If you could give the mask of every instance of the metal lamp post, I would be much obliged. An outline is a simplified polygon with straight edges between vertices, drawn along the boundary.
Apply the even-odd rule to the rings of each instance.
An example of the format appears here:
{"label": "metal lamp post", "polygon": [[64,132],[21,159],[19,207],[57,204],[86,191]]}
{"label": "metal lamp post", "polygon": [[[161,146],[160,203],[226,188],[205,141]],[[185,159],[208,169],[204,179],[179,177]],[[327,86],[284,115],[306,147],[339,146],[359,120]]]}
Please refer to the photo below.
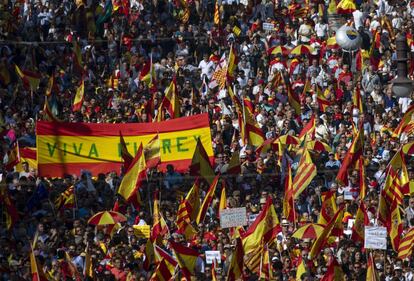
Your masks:
{"label": "metal lamp post", "polygon": [[396,39],[397,65],[397,76],[392,82],[392,90],[394,94],[398,97],[406,97],[410,96],[413,88],[413,81],[407,78],[408,70],[407,62],[408,58],[407,59],[408,48],[407,41],[405,33],[400,33]]}

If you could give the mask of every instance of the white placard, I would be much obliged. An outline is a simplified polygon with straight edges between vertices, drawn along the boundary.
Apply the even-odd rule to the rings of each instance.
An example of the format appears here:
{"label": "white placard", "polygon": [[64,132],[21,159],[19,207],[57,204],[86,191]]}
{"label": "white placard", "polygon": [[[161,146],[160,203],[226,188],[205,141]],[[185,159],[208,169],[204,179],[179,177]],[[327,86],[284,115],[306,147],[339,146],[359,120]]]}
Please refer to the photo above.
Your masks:
{"label": "white placard", "polygon": [[354,200],[353,196],[352,195],[351,188],[347,187],[345,188],[344,189],[344,200]]}
{"label": "white placard", "polygon": [[350,230],[352,230],[352,228],[355,222],[355,219],[348,219],[347,229]]}
{"label": "white placard", "polygon": [[208,264],[212,264],[214,259],[215,259],[218,264],[222,263],[221,262],[221,256],[220,251],[205,251],[206,263]]}
{"label": "white placard", "polygon": [[221,228],[227,228],[241,226],[247,225],[246,207],[241,207],[243,208],[233,208],[225,209],[220,211],[220,224]]}
{"label": "white placard", "polygon": [[272,23],[263,23],[263,30],[269,31],[273,31],[274,29],[274,24]]}
{"label": "white placard", "polygon": [[381,249],[386,250],[387,248],[387,238],[386,240],[387,235],[387,231],[386,227],[375,227],[365,226],[365,240],[364,247],[368,249]]}

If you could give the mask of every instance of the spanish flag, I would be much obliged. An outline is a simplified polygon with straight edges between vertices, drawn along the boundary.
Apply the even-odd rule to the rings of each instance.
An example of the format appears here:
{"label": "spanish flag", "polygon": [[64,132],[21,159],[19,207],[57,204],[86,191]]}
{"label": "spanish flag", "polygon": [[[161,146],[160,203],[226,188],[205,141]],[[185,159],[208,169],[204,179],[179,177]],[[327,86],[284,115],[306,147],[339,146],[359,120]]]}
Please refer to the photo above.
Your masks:
{"label": "spanish flag", "polygon": [[358,85],[355,88],[353,98],[353,103],[354,107],[358,108],[359,112],[359,113],[363,113],[363,103],[360,88]]}
{"label": "spanish flag", "polygon": [[181,226],[177,229],[177,233],[184,235],[185,239],[188,241],[192,241],[197,233],[197,232],[188,220],[184,220],[181,222]]}
{"label": "spanish flag", "polygon": [[336,8],[337,8],[337,13],[340,14],[352,14],[356,9],[356,5],[354,0],[341,0],[338,4]]}
{"label": "spanish flag", "polygon": [[245,143],[249,144],[256,147],[260,146],[264,141],[264,136],[263,132],[257,123],[257,122],[252,112],[245,106],[243,106],[244,131],[245,135],[244,134],[244,139]]}
{"label": "spanish flag", "polygon": [[394,200],[391,205],[390,210],[391,213],[387,225],[392,247],[394,251],[398,252],[401,237],[403,230],[403,226],[401,218],[400,209],[400,207],[395,200]]}
{"label": "spanish flag", "polygon": [[268,245],[265,245],[263,250],[263,254],[261,258],[260,269],[260,280],[273,280],[273,274],[272,267],[270,261]]}
{"label": "spanish flag", "polygon": [[213,182],[214,174],[214,172],[211,166],[210,161],[210,160],[206,151],[204,148],[200,138],[198,138],[196,148],[194,152],[191,164],[189,168],[190,174],[192,176],[196,176],[200,177],[204,179],[210,184]]}
{"label": "spanish flag", "polygon": [[352,240],[356,242],[358,241],[362,243],[364,243],[365,231],[365,226],[369,225],[369,218],[363,200],[361,200],[359,207],[357,211],[354,224],[352,228],[352,232],[351,239]]}
{"label": "spanish flag", "polygon": [[69,187],[57,197],[54,203],[55,203],[55,209],[58,210],[65,209],[69,209],[74,207],[74,199],[75,193],[74,195],[75,190],[73,185]]}
{"label": "spanish flag", "polygon": [[179,118],[180,117],[180,113],[181,107],[179,98],[177,92],[176,85],[176,81],[175,77],[174,77],[169,86],[165,91],[165,95],[163,100],[158,109],[157,117],[157,121],[159,122],[165,120],[166,120],[163,109],[164,110],[169,114],[169,119]]}
{"label": "spanish flag", "polygon": [[118,189],[118,194],[120,194],[125,200],[129,201],[133,199],[132,196],[137,193],[143,182],[146,178],[146,169],[145,158],[143,154],[143,148],[142,144],[141,144],[129,168],[126,172],[124,176]]}
{"label": "spanish flag", "polygon": [[37,169],[37,149],[32,147],[28,147],[22,148],[19,147],[20,162],[17,164],[15,168],[17,172],[19,172],[23,171],[22,163],[27,162],[29,166],[29,168],[33,169]]}
{"label": "spanish flag", "polygon": [[49,102],[47,96],[45,96],[45,101],[43,109],[43,112],[45,120],[52,122],[61,122],[61,120],[54,114]]}
{"label": "spanish flag", "polygon": [[214,179],[204,199],[196,219],[196,223],[199,224],[199,223],[203,223],[208,209],[215,195],[215,191],[219,180],[220,175],[217,175]]}
{"label": "spanish flag", "polygon": [[178,264],[183,274],[187,281],[191,281],[191,275],[195,275],[195,272],[196,262],[199,256],[199,252],[193,249],[182,245],[173,241],[169,241],[170,245],[177,259]]}
{"label": "spanish flag", "polygon": [[174,275],[175,269],[178,264],[176,260],[165,251],[161,248],[156,245],[154,247],[154,255],[155,259],[158,264],[150,280],[153,281],[169,281],[173,276]]}
{"label": "spanish flag", "polygon": [[317,170],[316,166],[313,162],[310,154],[306,146],[301,157],[299,161],[299,165],[296,172],[295,176],[293,180],[293,195],[294,199],[297,199],[298,197],[303,191],[310,183],[316,175],[317,174]]}
{"label": "spanish flag", "polygon": [[195,221],[198,215],[198,211],[200,208],[199,187],[199,181],[197,177],[193,185],[187,194],[185,198],[185,206],[191,221]]}
{"label": "spanish flag", "polygon": [[393,136],[399,138],[400,138],[402,133],[406,133],[407,134],[411,133],[414,129],[413,115],[414,111],[414,105],[411,105],[404,114],[399,124],[395,130],[394,129]]}
{"label": "spanish flag", "polygon": [[315,117],[313,114],[311,118],[308,122],[302,129],[298,137],[299,137],[300,140],[303,140],[305,137],[306,136],[310,138],[312,141],[315,137],[315,129],[316,131],[315,124]]}
{"label": "spanish flag", "polygon": [[268,197],[263,209],[253,223],[242,236],[242,239],[244,251],[247,254],[251,252],[261,243],[269,243],[275,238],[277,234],[280,230],[279,220],[273,205],[272,198]]}
{"label": "spanish flag", "polygon": [[73,111],[80,111],[82,107],[84,99],[84,81],[83,78],[76,92],[72,108]]}
{"label": "spanish flag", "polygon": [[327,192],[322,192],[321,197],[322,202],[321,211],[318,220],[318,224],[326,225],[334,216],[337,210],[336,197],[336,192],[332,191],[325,191]]}
{"label": "spanish flag", "polygon": [[344,280],[344,273],[341,267],[334,256],[332,256],[330,262],[328,266],[327,271],[323,277],[322,277],[321,281],[343,280]]}
{"label": "spanish flag", "polygon": [[31,269],[32,281],[48,281],[48,280],[42,268],[40,267],[33,251],[33,249],[31,249],[30,254],[30,263]]}
{"label": "spanish flag", "polygon": [[342,206],[336,213],[332,219],[326,226],[323,231],[317,238],[313,244],[310,253],[309,252],[310,259],[313,259],[317,257],[325,245],[332,231],[337,224],[342,224],[342,221],[344,209]]}
{"label": "spanish flag", "polygon": [[5,165],[5,168],[10,171],[11,170],[20,162],[20,154],[18,141],[15,141],[12,146],[7,153],[7,161]]}
{"label": "spanish flag", "polygon": [[160,142],[158,134],[153,138],[152,138],[148,144],[144,146],[144,152],[147,169],[151,169],[157,167],[157,166],[160,162]]}
{"label": "spanish flag", "polygon": [[294,206],[293,191],[292,172],[290,163],[288,165],[287,170],[287,174],[285,180],[285,191],[283,203],[283,215],[287,220],[291,221],[295,221],[296,219],[295,207]]}
{"label": "spanish flag", "polygon": [[295,112],[295,113],[299,115],[301,112],[301,103],[298,95],[293,90],[290,84],[291,83],[288,83],[287,88],[288,100],[290,105],[294,108]]}
{"label": "spanish flag", "polygon": [[306,268],[305,261],[304,263],[303,259],[301,255],[299,255],[299,257],[298,264],[299,264],[296,271],[296,280],[302,280],[302,275],[306,273],[307,269]]}
{"label": "spanish flag", "polygon": [[223,181],[222,184],[221,197],[220,195],[219,208],[218,215],[220,216],[221,211],[227,208],[227,201],[226,194],[225,181]]}
{"label": "spanish flag", "polygon": [[83,65],[81,49],[77,41],[75,40],[73,40],[73,65],[74,69],[78,74],[82,75],[84,70],[83,69]]}
{"label": "spanish flag", "polygon": [[228,271],[227,278],[228,281],[234,281],[239,279],[243,274],[243,270],[244,262],[243,264],[244,256],[244,247],[240,238],[239,237],[236,241],[236,247],[231,259],[230,264]]}
{"label": "spanish flag", "polygon": [[153,263],[155,258],[155,254],[153,241],[151,241],[153,237],[152,236],[152,232],[151,235],[150,239],[147,239],[146,244],[145,251],[144,249],[145,258],[143,264],[144,269],[147,271],[149,271],[152,263]]}
{"label": "spanish flag", "polygon": [[120,148],[121,156],[124,162],[123,167],[125,171],[128,170],[134,158],[129,152],[127,148],[127,144],[124,139],[121,131],[119,132],[120,136]]}
{"label": "spanish flag", "polygon": [[34,91],[38,88],[40,83],[41,77],[38,73],[36,73],[26,70],[21,70],[16,64],[15,66],[15,70],[17,75],[19,76],[23,83],[24,88],[27,90]]}
{"label": "spanish flag", "polygon": [[360,125],[357,133],[344,159],[339,170],[336,178],[338,182],[339,182],[346,185],[348,182],[348,170],[351,166],[355,164],[357,160],[362,154],[364,139],[364,131],[362,127]]}
{"label": "spanish flag", "polygon": [[138,79],[148,86],[147,87],[151,90],[154,90],[155,88],[155,70],[153,66],[152,59],[152,53],[150,59],[150,60],[145,63],[141,71]]}
{"label": "spanish flag", "polygon": [[402,260],[403,260],[411,256],[413,247],[414,245],[414,227],[410,228],[401,240],[400,243],[398,251],[398,258]]}
{"label": "spanish flag", "polygon": [[93,262],[93,260],[89,249],[89,245],[87,245],[86,253],[85,258],[85,263],[83,271],[83,275],[86,277],[90,277],[93,281],[94,277]]}
{"label": "spanish flag", "polygon": [[151,242],[158,240],[159,241],[156,242],[161,243],[163,236],[169,232],[168,227],[160,211],[159,193],[155,191],[154,195],[153,212],[153,226],[152,226],[150,238]]}
{"label": "spanish flag", "polygon": [[378,274],[376,271],[375,264],[372,255],[372,253],[369,253],[367,265],[367,268],[366,281],[379,281],[380,279]]}
{"label": "spanish flag", "polygon": [[8,193],[6,185],[3,180],[2,184],[4,185],[0,187],[0,200],[1,204],[3,207],[3,211],[6,218],[6,226],[8,231],[12,230],[12,229],[14,225],[19,219],[19,215],[16,208],[12,202]]}
{"label": "spanish flag", "polygon": [[240,156],[239,151],[237,150],[233,152],[232,156],[229,161],[228,166],[226,173],[229,174],[237,175],[241,173]]}
{"label": "spanish flag", "polygon": [[46,97],[49,97],[54,93],[58,92],[58,90],[57,86],[55,82],[55,78],[53,73],[49,78],[45,93]]}
{"label": "spanish flag", "polygon": [[235,73],[234,73],[237,66],[237,53],[232,43],[230,49],[228,61],[227,72],[227,80],[229,81],[233,81],[235,77]]}

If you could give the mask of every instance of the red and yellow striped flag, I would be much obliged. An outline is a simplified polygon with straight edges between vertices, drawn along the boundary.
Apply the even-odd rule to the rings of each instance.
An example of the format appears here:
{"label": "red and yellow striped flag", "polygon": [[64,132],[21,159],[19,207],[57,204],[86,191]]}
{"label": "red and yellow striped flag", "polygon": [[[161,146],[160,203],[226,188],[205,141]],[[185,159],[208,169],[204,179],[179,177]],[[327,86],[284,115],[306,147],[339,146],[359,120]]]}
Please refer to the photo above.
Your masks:
{"label": "red and yellow striped flag", "polygon": [[401,240],[400,243],[398,250],[398,258],[402,260],[403,260],[410,257],[412,253],[412,251],[414,244],[414,227],[413,227],[411,228],[410,228]]}
{"label": "red and yellow striped flag", "polygon": [[125,141],[121,131],[119,132],[120,136],[120,150],[121,156],[123,160],[124,164],[123,165],[125,171],[128,170],[134,158],[129,152],[127,148],[127,146],[129,143],[127,144]]}
{"label": "red and yellow striped flag", "polygon": [[332,256],[329,264],[327,268],[327,271],[320,281],[323,281],[344,280],[344,273],[341,267],[334,256]]}
{"label": "red and yellow striped flag", "polygon": [[206,180],[210,185],[213,181],[214,175],[214,172],[210,163],[210,160],[206,151],[202,143],[200,138],[198,138],[196,148],[193,155],[190,167],[189,166],[190,175],[193,176],[197,176]]}
{"label": "red and yellow striped flag", "polygon": [[411,134],[414,129],[413,115],[414,111],[414,105],[411,105],[404,114],[399,124],[395,130],[394,129],[393,136],[394,136],[398,138],[400,137],[402,133]]}
{"label": "red and yellow striped flag", "polygon": [[402,204],[404,194],[410,194],[409,188],[409,184],[410,180],[408,175],[408,171],[406,166],[404,153],[401,148],[394,156],[391,160],[387,169],[386,178],[385,183],[384,190],[389,202],[396,200],[398,204]]}
{"label": "red and yellow striped flag", "polygon": [[31,249],[30,254],[30,263],[31,269],[32,281],[46,281],[48,280],[46,276],[41,267],[39,267],[39,264],[34,254],[33,249]]}
{"label": "red and yellow striped flag", "polygon": [[84,85],[84,81],[83,78],[77,90],[76,91],[75,97],[73,103],[72,110],[75,111],[80,111],[82,107],[84,100],[84,94],[85,90]]}
{"label": "red and yellow striped flag", "polygon": [[352,232],[351,239],[352,240],[356,242],[359,241],[359,242],[364,243],[365,231],[365,226],[369,225],[369,218],[363,200],[361,200],[361,202],[357,211],[354,224],[352,228]]}
{"label": "red and yellow striped flag", "polygon": [[153,226],[152,226],[150,238],[151,242],[155,242],[161,243],[164,235],[165,235],[169,232],[168,227],[160,211],[159,193],[155,191],[154,195],[153,220]]}
{"label": "red and yellow striped flag", "polygon": [[75,194],[74,195],[75,190],[73,185],[69,187],[57,197],[54,203],[55,205],[55,209],[58,210],[69,209],[74,207],[75,199],[74,200]]}
{"label": "red and yellow striped flag", "polygon": [[216,271],[216,265],[217,267],[216,263],[217,265],[216,259],[213,259],[212,265],[211,269],[212,281],[218,281]]}
{"label": "red and yellow striped flag", "polygon": [[49,78],[45,93],[46,97],[50,97],[52,94],[57,92],[58,90],[56,85],[55,80],[54,74],[52,74]]}
{"label": "red and yellow striped flag", "polygon": [[361,155],[358,160],[357,163],[357,167],[359,174],[359,182],[360,194],[360,198],[362,201],[365,197],[367,192],[366,175],[365,169],[364,160],[363,156]]}
{"label": "red and yellow striped flag", "polygon": [[74,70],[80,74],[84,73],[83,72],[83,65],[81,49],[77,41],[75,40],[73,40],[73,62]]}
{"label": "red and yellow striped flag", "polygon": [[287,220],[291,221],[295,221],[296,219],[296,214],[294,205],[293,192],[292,172],[290,163],[289,165],[288,163],[287,172],[287,173],[285,181],[285,191],[283,203],[283,215]]}
{"label": "red and yellow striped flag", "polygon": [[220,25],[220,8],[218,2],[218,0],[216,0],[214,14],[214,24],[216,25]]}
{"label": "red and yellow striped flag", "polygon": [[124,176],[118,189],[118,194],[120,194],[124,199],[128,201],[133,200],[133,195],[137,193],[143,182],[146,178],[146,169],[145,158],[143,155],[143,147],[141,142],[138,150],[136,155],[133,160],[128,170],[126,171]]}
{"label": "red and yellow striped flag", "polygon": [[16,64],[15,66],[15,70],[17,75],[19,76],[23,83],[23,85],[26,90],[35,91],[39,86],[41,78],[40,74],[36,73],[26,70],[21,70]]}
{"label": "red and yellow striped flag", "polygon": [[156,246],[155,247],[155,257],[159,256],[159,262],[155,270],[150,279],[150,281],[170,281],[173,276],[177,265],[177,261],[167,253],[160,248]]}
{"label": "red and yellow striped flag", "polygon": [[204,199],[196,219],[197,226],[199,223],[203,223],[205,216],[210,205],[215,195],[215,191],[219,180],[220,175],[217,175],[214,179],[210,186],[208,191]]}
{"label": "red and yellow striped flag", "polygon": [[168,113],[169,117],[169,119],[179,118],[180,116],[180,111],[181,107],[179,98],[177,93],[176,86],[176,81],[175,77],[174,77],[170,84],[166,89],[164,98],[158,109],[157,116],[157,121],[159,122],[165,120],[166,120],[164,110]]}
{"label": "red and yellow striped flag", "polygon": [[337,181],[345,185],[348,184],[348,170],[359,158],[362,154],[364,142],[364,131],[361,125],[360,125],[356,135],[343,161],[336,177]]}
{"label": "red and yellow striped flag", "polygon": [[230,281],[234,281],[239,279],[242,276],[243,272],[243,268],[244,262],[243,264],[244,254],[244,248],[242,242],[240,238],[239,237],[236,241],[236,247],[231,259],[230,264],[228,271],[227,278],[226,280]]}
{"label": "red and yellow striped flag", "polygon": [[263,132],[259,126],[253,114],[248,108],[247,106],[243,106],[243,116],[244,122],[243,126],[244,128],[244,142],[253,146],[257,147],[263,144],[264,140],[264,136]]}
{"label": "red and yellow striped flag", "polygon": [[237,66],[237,54],[235,49],[233,45],[231,45],[229,55],[227,67],[227,80],[229,81],[233,81],[235,77],[235,70]]}
{"label": "red and yellow striped flag", "polygon": [[222,187],[220,199],[219,204],[218,216],[220,217],[220,215],[221,211],[227,208],[227,201],[226,194],[225,181],[222,182]]}
{"label": "red and yellow striped flag", "polygon": [[279,220],[273,205],[272,198],[268,197],[266,203],[262,210],[253,223],[242,236],[243,248],[245,253],[247,254],[254,250],[261,243],[270,243],[274,239],[281,228],[280,227]]}
{"label": "red and yellow striped flag", "polygon": [[342,206],[336,213],[332,219],[326,226],[321,234],[316,239],[312,246],[311,250],[309,254],[310,259],[313,259],[317,257],[325,245],[332,231],[337,224],[342,224],[343,213],[344,211]]}
{"label": "red and yellow striped flag", "polygon": [[268,245],[265,245],[263,250],[263,254],[261,259],[260,268],[260,280],[273,280],[273,273],[269,255],[269,252]]}
{"label": "red and yellow striped flag", "polygon": [[380,279],[378,274],[376,271],[375,264],[372,255],[372,253],[369,253],[368,261],[367,264],[367,268],[366,281],[379,281]]}
{"label": "red and yellow striped flag", "polygon": [[316,131],[315,124],[315,117],[316,116],[312,115],[308,122],[302,129],[298,137],[300,140],[304,140],[305,136],[306,137],[312,140],[315,138],[315,129]]}
{"label": "red and yellow striped flag", "polygon": [[88,244],[87,247],[85,257],[85,265],[83,271],[83,275],[86,277],[90,277],[93,281],[94,279],[93,261],[90,251],[89,246]]}
{"label": "red and yellow striped flag", "polygon": [[3,214],[5,215],[6,219],[6,226],[8,231],[11,231],[16,222],[19,220],[19,215],[15,206],[11,200],[11,199],[8,193],[6,183],[5,185],[4,180],[3,178],[2,186],[0,186],[0,202],[3,207]]}
{"label": "red and yellow striped flag", "polygon": [[390,211],[391,211],[390,217],[387,226],[388,224],[388,230],[391,242],[392,248],[397,252],[399,248],[400,241],[403,230],[403,226],[401,218],[400,209],[399,204],[398,206],[397,201],[394,200],[391,205]]}
{"label": "red and yellow striped flag", "polygon": [[191,276],[196,274],[195,273],[196,262],[199,256],[199,252],[193,249],[182,245],[173,241],[169,241],[170,245],[177,259],[178,264],[184,276],[188,281],[191,280]]}
{"label": "red and yellow striped flag", "polygon": [[228,166],[226,173],[236,175],[241,173],[240,157],[239,157],[240,155],[238,150],[237,150],[233,152],[232,156],[229,161]]}
{"label": "red and yellow striped flag", "polygon": [[297,199],[298,197],[303,191],[310,183],[316,175],[317,173],[317,169],[314,163],[313,162],[307,147],[306,146],[301,157],[295,176],[293,180],[293,195],[294,199]]}

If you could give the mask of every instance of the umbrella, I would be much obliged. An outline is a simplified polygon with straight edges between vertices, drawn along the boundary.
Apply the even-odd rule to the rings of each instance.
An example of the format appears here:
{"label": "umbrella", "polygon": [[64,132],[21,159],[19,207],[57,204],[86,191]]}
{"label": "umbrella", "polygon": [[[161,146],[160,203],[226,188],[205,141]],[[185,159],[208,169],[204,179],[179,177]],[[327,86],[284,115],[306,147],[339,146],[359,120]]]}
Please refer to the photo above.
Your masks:
{"label": "umbrella", "polygon": [[312,47],[308,45],[301,44],[293,48],[290,52],[291,55],[299,55],[308,54],[314,51]]}
{"label": "umbrella", "polygon": [[289,49],[285,47],[281,46],[277,46],[275,47],[269,48],[268,53],[269,55],[274,54],[272,55],[280,54],[285,55],[289,54]]}
{"label": "umbrella", "polygon": [[112,225],[117,223],[120,222],[126,221],[127,219],[125,216],[120,213],[112,211],[102,211],[104,212],[99,212],[91,217],[88,221],[88,224],[97,225]]}
{"label": "umbrella", "polygon": [[318,140],[314,140],[312,141],[308,141],[306,144],[307,148],[311,150],[322,151],[320,152],[324,151],[331,152],[332,150],[330,146],[324,142]]}
{"label": "umbrella", "polygon": [[337,13],[340,14],[352,14],[356,9],[356,5],[354,0],[341,0],[337,5]]}
{"label": "umbrella", "polygon": [[320,236],[324,229],[324,226],[323,226],[319,224],[311,223],[309,223],[305,225],[296,230],[292,235],[292,237],[299,239],[303,239],[302,240],[307,238],[310,239],[315,239]]}

